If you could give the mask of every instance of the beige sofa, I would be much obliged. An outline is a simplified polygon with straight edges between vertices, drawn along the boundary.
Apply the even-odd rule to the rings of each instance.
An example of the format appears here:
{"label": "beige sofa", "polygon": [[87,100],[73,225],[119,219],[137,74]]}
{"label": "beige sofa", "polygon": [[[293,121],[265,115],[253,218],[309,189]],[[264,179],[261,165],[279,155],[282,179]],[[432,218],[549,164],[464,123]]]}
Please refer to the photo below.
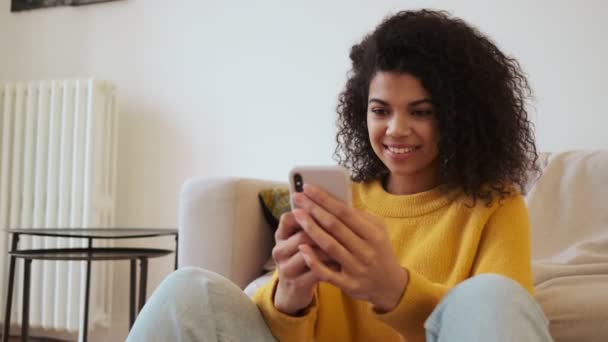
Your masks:
{"label": "beige sofa", "polygon": [[[539,163],[544,173],[540,178],[531,181],[526,194],[532,228],[531,237],[536,296],[551,322],[551,332],[556,341],[608,341],[608,151],[577,151],[542,155]],[[263,217],[257,196],[260,189],[285,183],[262,180],[235,178],[221,178],[217,179],[193,178],[185,183],[181,191],[179,222],[179,254],[180,266],[195,266],[215,271],[225,276],[243,288],[261,275],[272,248],[273,237]]]}

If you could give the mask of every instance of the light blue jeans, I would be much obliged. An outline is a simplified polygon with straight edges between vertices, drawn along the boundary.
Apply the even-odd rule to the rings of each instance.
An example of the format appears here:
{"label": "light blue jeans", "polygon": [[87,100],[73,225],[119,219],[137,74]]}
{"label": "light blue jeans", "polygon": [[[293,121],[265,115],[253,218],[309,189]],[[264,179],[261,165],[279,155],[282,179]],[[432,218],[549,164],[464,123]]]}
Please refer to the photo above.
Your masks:
{"label": "light blue jeans", "polygon": [[[256,306],[235,284],[215,273],[195,268],[183,268],[173,273],[163,281],[141,311],[127,338],[128,342],[179,341],[276,341],[269,330]],[[548,331],[548,322],[539,306],[520,285],[505,277],[491,274],[476,276],[460,284],[450,291],[432,313],[425,323],[426,341],[497,341],[533,342],[552,341]]]}

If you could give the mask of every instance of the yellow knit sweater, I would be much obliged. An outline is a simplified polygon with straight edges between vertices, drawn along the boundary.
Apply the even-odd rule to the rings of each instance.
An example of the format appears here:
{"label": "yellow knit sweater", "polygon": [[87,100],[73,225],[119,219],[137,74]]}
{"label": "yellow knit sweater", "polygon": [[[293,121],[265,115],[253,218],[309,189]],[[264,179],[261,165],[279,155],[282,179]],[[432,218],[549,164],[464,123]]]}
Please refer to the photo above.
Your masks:
{"label": "yellow knit sweater", "polygon": [[321,342],[352,341],[424,341],[424,322],[448,290],[468,278],[481,273],[496,273],[512,278],[532,293],[532,276],[531,272],[529,226],[527,211],[522,195],[513,195],[501,201],[495,200],[490,208],[481,200],[472,206],[472,200],[458,191],[443,193],[438,189],[411,195],[393,195],[386,192],[379,181],[353,184],[353,202],[355,207],[363,209],[384,219],[395,256],[409,272],[409,282],[399,303],[393,311],[382,314],[375,313],[369,303],[353,299],[328,283],[320,283],[317,287],[313,303],[304,316],[294,317],[279,312],[273,305],[273,296],[278,280],[276,271],[272,280],[255,294],[254,299],[275,337],[282,341],[317,341]]}

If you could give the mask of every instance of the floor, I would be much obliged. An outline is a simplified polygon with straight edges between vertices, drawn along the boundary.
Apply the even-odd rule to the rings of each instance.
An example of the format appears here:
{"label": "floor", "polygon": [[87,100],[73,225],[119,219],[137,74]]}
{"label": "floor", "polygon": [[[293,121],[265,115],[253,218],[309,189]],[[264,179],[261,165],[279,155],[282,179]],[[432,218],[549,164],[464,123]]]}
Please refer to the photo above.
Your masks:
{"label": "floor", "polygon": [[[94,330],[89,332],[88,339],[89,342],[125,341],[128,331],[128,322],[125,318],[112,321],[110,327],[106,328],[98,327]],[[60,338],[40,337],[40,335],[36,335],[36,332],[31,331],[29,341],[34,342],[66,342],[77,341],[77,336],[70,338]],[[19,333],[18,327],[12,326],[11,329],[11,334],[9,338],[9,342],[20,342],[21,340]],[[0,339],[1,337],[1,329],[0,331]]]}
{"label": "floor", "polygon": [[[126,337],[125,334],[119,333],[101,332],[91,333],[87,341],[94,342],[119,341],[124,341]],[[59,339],[44,337],[40,337],[30,336],[28,340],[32,342],[69,342],[76,341],[76,339],[72,340]],[[8,342],[21,342],[21,337],[16,335],[10,335]]]}
{"label": "floor", "polygon": [[[32,337],[28,339],[30,340],[28,341],[35,342],[64,342],[64,340],[51,339],[47,338],[38,338]],[[22,339],[18,336],[11,336],[8,341],[11,342],[20,342],[21,340]]]}

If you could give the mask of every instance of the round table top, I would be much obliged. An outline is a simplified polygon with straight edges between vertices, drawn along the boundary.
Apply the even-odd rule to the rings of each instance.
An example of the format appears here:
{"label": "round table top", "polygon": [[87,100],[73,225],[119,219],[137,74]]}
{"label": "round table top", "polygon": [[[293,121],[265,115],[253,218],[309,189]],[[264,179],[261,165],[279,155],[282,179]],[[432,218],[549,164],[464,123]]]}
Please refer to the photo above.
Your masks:
{"label": "round table top", "polygon": [[36,260],[72,260],[76,261],[89,260],[124,260],[142,258],[151,258],[160,257],[172,253],[173,250],[144,248],[65,248],[63,249],[42,249],[22,250],[10,251],[9,254],[15,257]]}
{"label": "round table top", "polygon": [[21,229],[6,229],[6,233],[13,233],[25,235],[63,237],[83,238],[106,239],[118,239],[137,238],[161,236],[172,235],[178,236],[178,229],[144,228],[26,228]]}

